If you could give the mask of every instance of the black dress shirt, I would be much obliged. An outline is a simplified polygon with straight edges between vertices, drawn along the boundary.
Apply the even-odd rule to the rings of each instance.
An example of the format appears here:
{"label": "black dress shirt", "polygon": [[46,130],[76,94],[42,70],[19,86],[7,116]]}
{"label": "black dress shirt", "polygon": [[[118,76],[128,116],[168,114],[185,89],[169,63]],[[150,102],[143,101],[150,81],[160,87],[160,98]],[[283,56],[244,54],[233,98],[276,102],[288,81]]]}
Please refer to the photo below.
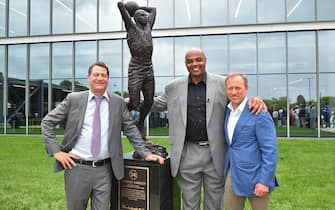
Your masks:
{"label": "black dress shirt", "polygon": [[186,135],[185,140],[192,142],[207,141],[208,139],[207,135],[206,122],[206,105],[207,101],[206,96],[206,76],[204,76],[202,81],[195,85],[189,77],[187,103],[187,120]]}

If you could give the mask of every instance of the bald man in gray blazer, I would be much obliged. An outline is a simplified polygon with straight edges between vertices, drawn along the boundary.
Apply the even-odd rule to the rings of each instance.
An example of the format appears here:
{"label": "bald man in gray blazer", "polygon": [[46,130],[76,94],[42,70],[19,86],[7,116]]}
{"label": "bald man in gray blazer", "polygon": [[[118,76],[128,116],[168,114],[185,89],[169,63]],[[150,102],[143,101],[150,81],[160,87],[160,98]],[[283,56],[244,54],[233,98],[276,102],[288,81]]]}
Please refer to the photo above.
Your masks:
{"label": "bald man in gray blazer", "polygon": [[[162,164],[165,160],[161,157],[153,154],[144,146],[142,137],[134,123],[128,110],[123,98],[110,93],[106,90],[108,85],[109,77],[109,71],[106,65],[101,62],[97,62],[90,67],[88,73],[88,79],[90,86],[90,90],[88,91],[70,93],[59,105],[44,117],[41,124],[42,131],[48,155],[53,156],[56,160],[54,167],[54,173],[64,169],[65,190],[67,203],[67,209],[74,210],[86,210],[89,199],[91,199],[91,209],[109,209],[111,192],[112,170],[117,180],[124,177],[124,167],[123,152],[121,138],[121,130],[127,137],[136,150],[145,160],[152,161],[158,161]],[[101,123],[100,129],[100,137],[95,137],[93,127],[95,115],[95,108],[97,107],[96,98],[102,98],[99,115]],[[65,125],[63,141],[59,144],[56,136],[55,127],[61,123]],[[99,140],[98,153],[94,152],[91,147],[93,141],[98,138]]]}
{"label": "bald man in gray blazer", "polygon": [[[224,184],[224,159],[226,151],[226,146],[224,130],[224,122],[227,99],[225,91],[225,78],[214,74],[206,73],[206,57],[204,53],[201,49],[193,48],[188,50],[185,56],[185,62],[189,75],[174,80],[167,84],[164,92],[161,96],[155,97],[153,106],[151,111],[168,111],[169,125],[171,170],[172,174],[177,180],[182,192],[183,210],[200,210],[201,190],[204,187],[204,210],[217,210],[221,209],[221,202],[223,198]],[[249,105],[257,110],[262,108],[264,104],[261,99],[255,98]]]}

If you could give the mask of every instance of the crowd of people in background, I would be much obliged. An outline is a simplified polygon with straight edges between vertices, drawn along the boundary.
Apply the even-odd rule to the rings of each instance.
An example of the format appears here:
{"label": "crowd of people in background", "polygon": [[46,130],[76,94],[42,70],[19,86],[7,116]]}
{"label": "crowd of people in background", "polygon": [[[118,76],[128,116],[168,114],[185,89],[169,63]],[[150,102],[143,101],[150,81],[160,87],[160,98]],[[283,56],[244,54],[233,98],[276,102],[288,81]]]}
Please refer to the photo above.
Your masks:
{"label": "crowd of people in background", "polygon": [[[306,104],[297,104],[291,108],[290,107],[289,114],[290,126],[301,128],[317,128],[317,117],[318,115],[317,108],[314,102],[310,102]],[[330,128],[335,127],[335,105],[333,108],[329,105],[321,106],[320,113],[320,128]],[[286,107],[281,107],[283,108],[269,110],[271,114],[276,127],[287,126],[287,114]]]}

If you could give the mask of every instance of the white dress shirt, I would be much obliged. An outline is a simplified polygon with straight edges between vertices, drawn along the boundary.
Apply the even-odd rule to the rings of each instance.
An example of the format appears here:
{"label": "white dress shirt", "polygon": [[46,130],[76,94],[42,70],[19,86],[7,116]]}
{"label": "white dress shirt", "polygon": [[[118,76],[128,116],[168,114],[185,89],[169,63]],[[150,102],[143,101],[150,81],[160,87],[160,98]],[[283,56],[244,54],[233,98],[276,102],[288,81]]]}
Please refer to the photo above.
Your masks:
{"label": "white dress shirt", "polygon": [[231,112],[229,116],[227,125],[228,131],[228,136],[230,144],[232,143],[232,139],[236,125],[244,109],[248,99],[247,100],[247,96],[238,107],[234,110],[233,106],[232,106],[231,102],[229,103],[227,107],[231,110]]}
{"label": "white dress shirt", "polygon": [[81,129],[80,135],[76,144],[70,152],[71,153],[76,155],[80,157],[80,159],[87,160],[98,160],[105,159],[111,156],[109,154],[108,144],[109,114],[109,99],[106,91],[103,96],[104,98],[101,103],[100,106],[101,131],[101,144],[100,153],[95,159],[91,153],[92,132],[93,130],[93,121],[96,104],[94,99],[94,95],[90,90],[89,93],[87,106],[85,114],[83,125]]}

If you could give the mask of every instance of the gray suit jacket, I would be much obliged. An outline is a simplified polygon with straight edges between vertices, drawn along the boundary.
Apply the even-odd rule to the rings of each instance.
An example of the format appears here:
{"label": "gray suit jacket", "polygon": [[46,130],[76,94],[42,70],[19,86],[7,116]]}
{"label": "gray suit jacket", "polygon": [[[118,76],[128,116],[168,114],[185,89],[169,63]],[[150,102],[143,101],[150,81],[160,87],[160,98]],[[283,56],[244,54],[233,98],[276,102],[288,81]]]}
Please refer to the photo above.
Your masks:
{"label": "gray suit jacket", "polygon": [[[178,170],[182,154],[185,139],[187,116],[187,106],[188,76],[185,77],[179,78],[172,81],[166,86],[164,94],[155,98],[151,111],[161,111],[168,110],[170,144],[171,171],[173,176],[177,175]],[[206,120],[207,130],[213,162],[218,174],[223,177],[223,168],[226,149],[226,144],[224,132],[224,123],[227,98],[225,92],[225,78],[220,76],[207,73],[206,92],[207,101],[206,108]]]}
{"label": "gray suit jacket", "polygon": [[[48,155],[51,156],[55,153],[60,151],[69,152],[75,145],[80,134],[85,115],[86,108],[89,94],[87,90],[80,92],[75,92],[71,93],[54,109],[45,116],[41,124],[42,131]],[[138,152],[143,157],[151,153],[150,151],[144,147],[143,141],[139,132],[128,110],[123,98],[113,94],[108,93],[109,99],[109,151],[111,159],[113,172],[116,178],[119,179],[123,178],[124,174],[124,167],[123,152],[121,138],[121,130],[126,135],[131,143]],[[56,125],[61,123],[65,124],[64,138],[61,144],[58,143],[55,130]],[[58,172],[64,168],[62,166],[57,160],[54,166],[54,172]]]}

